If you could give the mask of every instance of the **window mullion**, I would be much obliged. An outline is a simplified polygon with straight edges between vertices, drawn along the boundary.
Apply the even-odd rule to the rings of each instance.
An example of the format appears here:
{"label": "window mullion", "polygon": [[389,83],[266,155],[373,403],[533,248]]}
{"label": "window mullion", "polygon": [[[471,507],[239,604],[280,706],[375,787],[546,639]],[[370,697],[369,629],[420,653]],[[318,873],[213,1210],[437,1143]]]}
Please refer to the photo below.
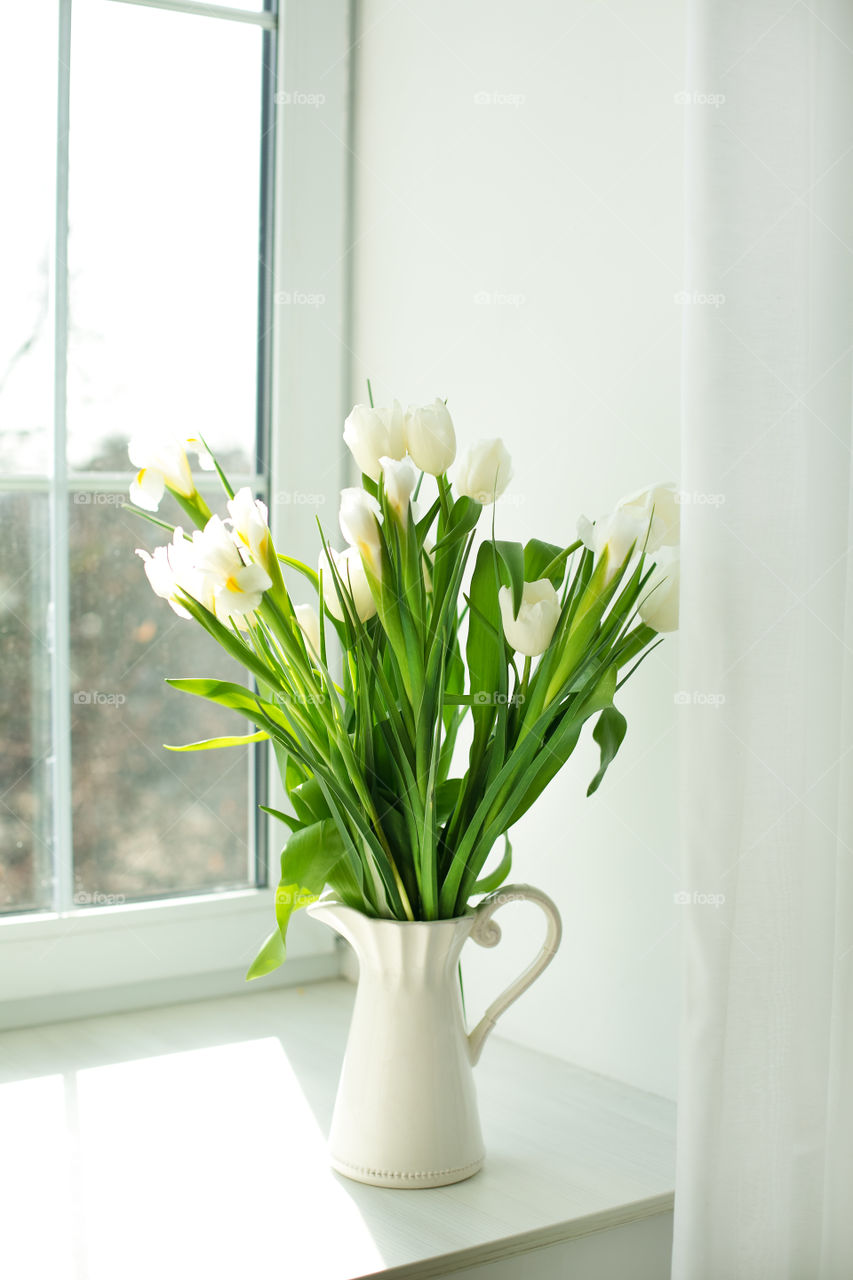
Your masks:
{"label": "window mullion", "polygon": [[53,480],[51,491],[51,577],[52,581],[51,658],[52,693],[51,697],[54,909],[61,912],[71,909],[73,901],[73,863],[71,789],[70,656],[68,621],[69,613],[69,534],[66,436],[67,331],[68,327],[68,183],[71,25],[72,0],[59,0],[59,41],[58,45],[56,193],[53,268],[54,405]]}

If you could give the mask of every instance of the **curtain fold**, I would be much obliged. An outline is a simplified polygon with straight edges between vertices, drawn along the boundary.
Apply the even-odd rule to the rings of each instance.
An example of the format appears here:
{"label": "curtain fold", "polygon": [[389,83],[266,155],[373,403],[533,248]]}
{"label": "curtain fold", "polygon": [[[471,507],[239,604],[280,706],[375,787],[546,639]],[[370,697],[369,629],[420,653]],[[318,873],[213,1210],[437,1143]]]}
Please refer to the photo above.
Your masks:
{"label": "curtain fold", "polygon": [[689,0],[687,115],[687,251],[683,465],[682,700],[683,919],[686,968],[680,1078],[673,1280],[851,1280],[853,1269],[853,475],[853,2],[775,0]]}

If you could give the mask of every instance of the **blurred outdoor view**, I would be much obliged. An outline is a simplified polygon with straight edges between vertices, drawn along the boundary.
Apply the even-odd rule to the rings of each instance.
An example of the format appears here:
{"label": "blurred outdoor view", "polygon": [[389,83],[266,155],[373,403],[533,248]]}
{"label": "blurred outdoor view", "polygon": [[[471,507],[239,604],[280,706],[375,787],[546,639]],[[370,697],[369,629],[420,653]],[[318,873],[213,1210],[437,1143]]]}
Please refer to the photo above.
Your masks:
{"label": "blurred outdoor view", "polygon": [[[73,0],[68,155],[68,310],[56,316],[56,266],[65,249],[56,239],[57,0],[35,0],[0,11],[0,111],[15,127],[2,130],[0,158],[7,196],[0,206],[0,513],[5,534],[0,549],[0,912],[52,905],[54,806],[69,799],[52,795],[50,502],[55,420],[54,370],[60,346],[67,355],[67,387],[58,402],[67,422],[69,612],[55,621],[69,640],[74,899],[83,904],[244,884],[255,874],[249,839],[249,761],[246,749],[173,756],[161,746],[246,730],[236,717],[164,685],[166,675],[241,676],[196,625],[180,619],[151,592],[135,547],[152,548],[169,536],[122,508],[131,474],[126,451],[129,436],[163,431],[202,432],[233,474],[255,471],[263,32],[251,25],[99,0]],[[180,515],[163,503],[161,518],[177,524]]]}

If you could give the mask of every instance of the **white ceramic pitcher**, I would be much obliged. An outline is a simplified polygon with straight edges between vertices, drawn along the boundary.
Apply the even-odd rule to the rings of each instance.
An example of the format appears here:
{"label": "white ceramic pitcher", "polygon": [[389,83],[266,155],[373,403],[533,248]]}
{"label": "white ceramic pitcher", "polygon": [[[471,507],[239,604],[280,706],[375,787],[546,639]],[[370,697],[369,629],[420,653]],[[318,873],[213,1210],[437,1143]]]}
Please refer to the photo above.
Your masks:
{"label": "white ceramic pitcher", "polygon": [[[497,1018],[531,984],[553,958],[561,937],[561,920],[555,904],[542,891],[519,884],[496,891],[463,917],[445,921],[413,923],[374,919],[338,903],[318,902],[307,909],[312,916],[326,922],[353,945],[360,963],[359,983],[329,1139],[331,1162],[336,1171],[358,1181],[387,1187],[428,1188],[464,1180],[478,1171],[485,1159],[472,1069]],[[470,1035],[465,1031],[457,969],[461,949],[469,937],[484,947],[497,945],[502,932],[491,916],[503,904],[519,900],[533,901],[543,909],[548,923],[545,943],[533,962],[490,1006]]]}

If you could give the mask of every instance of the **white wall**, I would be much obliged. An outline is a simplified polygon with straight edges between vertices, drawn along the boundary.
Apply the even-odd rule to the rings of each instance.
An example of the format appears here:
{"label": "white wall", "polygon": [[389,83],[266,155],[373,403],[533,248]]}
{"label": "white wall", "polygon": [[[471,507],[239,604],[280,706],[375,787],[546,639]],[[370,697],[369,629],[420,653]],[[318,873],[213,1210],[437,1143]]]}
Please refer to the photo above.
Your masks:
{"label": "white wall", "polygon": [[[498,506],[499,529],[505,537],[571,541],[578,513],[601,514],[624,492],[657,479],[677,478],[680,343],[682,127],[687,107],[674,101],[682,86],[682,0],[528,0],[523,6],[503,0],[361,0],[356,55],[353,389],[360,401],[368,374],[378,396],[412,401],[447,396],[461,439],[500,434],[516,459],[511,501]],[[529,880],[554,895],[563,914],[566,940],[549,972],[503,1019],[504,1034],[657,1092],[673,1094],[677,995],[674,819],[676,646],[671,640],[648,663],[620,699],[630,723],[626,744],[597,797],[583,798],[596,761],[587,742],[515,832],[515,880]],[[532,907],[508,907],[505,945],[468,960],[469,1007],[480,1008],[532,949],[524,934]]]}

